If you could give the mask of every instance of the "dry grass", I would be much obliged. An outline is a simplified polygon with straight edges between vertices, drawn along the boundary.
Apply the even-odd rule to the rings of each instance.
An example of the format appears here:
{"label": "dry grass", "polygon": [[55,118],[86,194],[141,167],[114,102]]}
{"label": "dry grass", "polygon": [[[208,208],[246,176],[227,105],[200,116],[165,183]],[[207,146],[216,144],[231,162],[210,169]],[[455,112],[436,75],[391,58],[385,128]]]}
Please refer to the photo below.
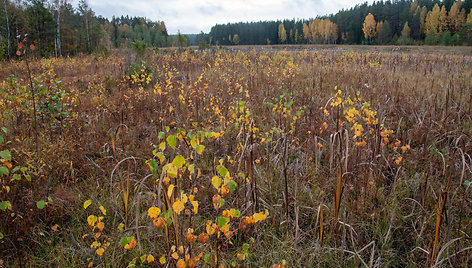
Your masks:
{"label": "dry grass", "polygon": [[[260,225],[235,237],[233,246],[226,245],[217,251],[220,257],[219,264],[231,265],[242,242],[250,243],[250,250],[243,266],[268,267],[286,260],[288,267],[337,267],[341,266],[394,267],[436,266],[471,267],[470,247],[472,236],[472,191],[463,183],[472,180],[472,60],[470,48],[390,48],[330,46],[325,49],[301,50],[307,47],[290,47],[289,51],[260,46],[257,50],[165,51],[146,54],[142,67],[147,75],[152,73],[149,82],[126,79],[125,74],[136,58],[128,51],[116,51],[109,56],[94,55],[68,59],[47,59],[31,62],[33,77],[50,90],[55,84],[49,85],[56,78],[63,81],[59,91],[70,94],[61,100],[68,115],[38,114],[39,153],[35,151],[34,130],[29,102],[27,78],[23,62],[2,63],[0,77],[5,80],[11,73],[20,79],[15,86],[4,83],[1,87],[4,99],[0,112],[0,124],[9,130],[0,149],[11,149],[14,165],[28,166],[33,182],[9,182],[3,177],[3,185],[12,184],[12,191],[0,194],[2,200],[12,200],[14,210],[22,219],[15,218],[0,210],[1,222],[0,258],[8,266],[42,266],[83,267],[93,260],[94,265],[122,267],[141,254],[151,252],[157,259],[166,251],[165,234],[157,231],[146,214],[161,186],[155,183],[144,160],[153,158],[153,144],[159,144],[159,132],[170,126],[170,133],[178,129],[224,131],[224,136],[205,144],[205,152],[194,161],[202,172],[191,184],[199,187],[200,213],[189,221],[200,231],[204,228],[204,219],[213,213],[211,183],[219,159],[225,159],[225,164],[239,185],[227,205],[241,210],[242,215],[267,210],[270,216]],[[82,204],[88,199],[107,208],[106,235],[111,244],[103,258],[99,256],[82,235],[90,231]],[[347,121],[348,97],[363,114],[365,101],[380,124],[365,124],[362,136],[356,138],[352,122]],[[124,250],[119,242],[122,236],[131,234],[138,238],[137,253]],[[50,196],[54,202],[42,210],[35,209],[35,202]],[[388,138],[380,134],[384,130],[393,130]],[[118,231],[117,225],[125,222],[125,231]],[[344,101],[332,106],[338,96]],[[177,236],[181,226],[170,232]],[[50,228],[56,224],[60,226],[57,232]],[[250,177],[248,182],[237,173]],[[37,102],[45,102],[48,94]]]}

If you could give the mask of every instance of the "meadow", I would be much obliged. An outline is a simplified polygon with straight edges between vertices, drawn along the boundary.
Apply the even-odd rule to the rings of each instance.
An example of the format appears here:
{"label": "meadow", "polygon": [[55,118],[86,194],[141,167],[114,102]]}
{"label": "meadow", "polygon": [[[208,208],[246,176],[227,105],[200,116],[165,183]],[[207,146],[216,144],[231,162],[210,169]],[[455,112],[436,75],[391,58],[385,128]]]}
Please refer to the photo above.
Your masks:
{"label": "meadow", "polygon": [[426,49],[352,49],[345,46],[341,49],[216,49],[198,50],[166,49],[141,51],[117,50],[109,54],[93,54],[69,58],[33,59],[24,54],[21,60],[0,63],[0,266],[11,267],[418,267],[472,267],[472,59],[471,50],[450,48],[429,53]]}

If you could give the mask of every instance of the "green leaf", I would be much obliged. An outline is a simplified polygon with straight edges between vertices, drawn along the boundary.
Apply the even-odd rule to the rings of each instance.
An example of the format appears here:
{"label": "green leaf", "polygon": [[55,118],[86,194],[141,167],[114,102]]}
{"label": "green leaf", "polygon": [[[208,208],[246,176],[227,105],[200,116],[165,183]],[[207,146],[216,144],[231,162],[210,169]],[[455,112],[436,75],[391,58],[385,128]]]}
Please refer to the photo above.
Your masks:
{"label": "green leaf", "polygon": [[234,180],[230,180],[227,184],[228,188],[229,186],[230,192],[234,192],[237,186],[237,184]]}
{"label": "green leaf", "polygon": [[9,173],[9,172],[8,168],[4,166],[0,166],[0,175],[8,175]]}
{"label": "green leaf", "polygon": [[242,248],[244,252],[247,252],[249,248],[249,244],[246,243],[242,245]]}
{"label": "green leaf", "polygon": [[464,183],[465,186],[470,187],[472,186],[472,182],[468,180],[465,180]]}
{"label": "green leaf", "polygon": [[4,133],[7,134],[8,134],[8,129],[5,127],[3,127],[1,128]]}
{"label": "green leaf", "polygon": [[165,137],[165,133],[161,131],[160,133],[159,131],[158,137],[159,139],[163,139]]}
{"label": "green leaf", "polygon": [[157,163],[155,159],[152,159],[148,161],[147,162],[151,169],[152,174],[155,176],[156,176],[157,172]]}
{"label": "green leaf", "polygon": [[128,242],[127,237],[123,237],[122,239],[121,237],[120,243],[122,247],[126,246],[127,243],[128,245]]}
{"label": "green leaf", "polygon": [[37,208],[40,209],[44,209],[44,208],[46,204],[47,203],[43,200],[39,200],[41,201],[37,201],[36,204]]}
{"label": "green leaf", "polygon": [[9,209],[11,209],[11,203],[8,201],[4,201],[0,202],[0,210],[5,211],[6,211],[7,207]]}
{"label": "green leaf", "polygon": [[236,218],[240,217],[240,210],[236,209],[234,214],[233,217]]}
{"label": "green leaf", "polygon": [[205,147],[204,145],[197,145],[195,149],[196,149],[196,152],[200,155],[202,155],[203,151],[204,151]]}
{"label": "green leaf", "polygon": [[21,175],[19,174],[13,174],[12,180],[21,180]]}
{"label": "green leaf", "polygon": [[0,136],[0,144],[2,144],[4,140],[2,136]]}
{"label": "green leaf", "polygon": [[180,155],[178,155],[173,159],[172,163],[178,168],[181,168],[185,163],[186,161],[184,157]]}
{"label": "green leaf", "polygon": [[221,166],[217,167],[218,172],[221,177],[225,178],[226,176],[229,172],[224,166]]}
{"label": "green leaf", "polygon": [[86,209],[91,205],[92,201],[89,199],[90,200],[86,200],[83,205],[84,209]]}
{"label": "green leaf", "polygon": [[208,254],[205,254],[203,258],[204,262],[208,264],[210,260],[210,254],[206,253]]}
{"label": "green leaf", "polygon": [[227,224],[230,220],[230,219],[226,217],[221,217],[221,216],[217,218],[217,224],[219,228],[220,226],[220,228]]}
{"label": "green leaf", "polygon": [[171,136],[168,136],[166,140],[170,147],[175,150],[177,141],[176,137],[173,135],[169,135]]}
{"label": "green leaf", "polygon": [[4,151],[0,151],[0,158],[4,159],[5,160],[10,161],[11,159],[11,154],[9,150],[2,150]]}

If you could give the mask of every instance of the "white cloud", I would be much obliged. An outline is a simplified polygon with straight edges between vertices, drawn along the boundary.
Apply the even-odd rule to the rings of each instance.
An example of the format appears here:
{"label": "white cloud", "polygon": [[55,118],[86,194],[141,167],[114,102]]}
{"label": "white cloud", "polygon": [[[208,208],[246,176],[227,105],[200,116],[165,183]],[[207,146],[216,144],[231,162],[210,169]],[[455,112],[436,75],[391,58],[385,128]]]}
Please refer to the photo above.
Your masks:
{"label": "white cloud", "polygon": [[[334,13],[343,8],[347,9],[365,1],[353,0],[278,0],[274,1],[264,0],[177,0],[170,1],[160,0],[134,0],[89,0],[89,4],[96,14],[109,18],[123,15],[147,17],[152,20],[159,20],[165,22],[169,33],[173,34],[179,30],[183,33],[197,33],[201,31],[208,32],[213,25],[231,22],[288,19],[296,18],[299,19],[306,19],[329,14]],[[72,2],[79,2],[76,0]]]}

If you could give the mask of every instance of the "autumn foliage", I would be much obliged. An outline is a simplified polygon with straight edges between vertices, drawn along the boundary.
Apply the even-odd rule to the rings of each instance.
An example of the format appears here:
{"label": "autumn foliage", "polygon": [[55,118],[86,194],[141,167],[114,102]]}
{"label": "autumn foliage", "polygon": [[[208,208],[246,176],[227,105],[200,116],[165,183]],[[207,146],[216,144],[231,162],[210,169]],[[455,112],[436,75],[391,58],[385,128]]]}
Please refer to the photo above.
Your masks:
{"label": "autumn foliage", "polygon": [[[137,56],[130,50],[113,51],[111,55],[97,54],[73,58],[35,59],[28,54],[29,45],[20,50],[21,60],[1,64],[0,104],[0,261],[7,266],[109,267],[232,267],[395,266],[437,265],[470,266],[471,205],[471,120],[472,98],[470,87],[472,57],[451,50],[431,55],[420,50],[391,52],[391,48],[355,51],[353,47],[340,47],[336,50],[286,50],[268,51],[263,48],[248,50],[209,49],[205,51],[161,49]],[[329,21],[320,20],[313,27],[316,38],[326,38]]]}

